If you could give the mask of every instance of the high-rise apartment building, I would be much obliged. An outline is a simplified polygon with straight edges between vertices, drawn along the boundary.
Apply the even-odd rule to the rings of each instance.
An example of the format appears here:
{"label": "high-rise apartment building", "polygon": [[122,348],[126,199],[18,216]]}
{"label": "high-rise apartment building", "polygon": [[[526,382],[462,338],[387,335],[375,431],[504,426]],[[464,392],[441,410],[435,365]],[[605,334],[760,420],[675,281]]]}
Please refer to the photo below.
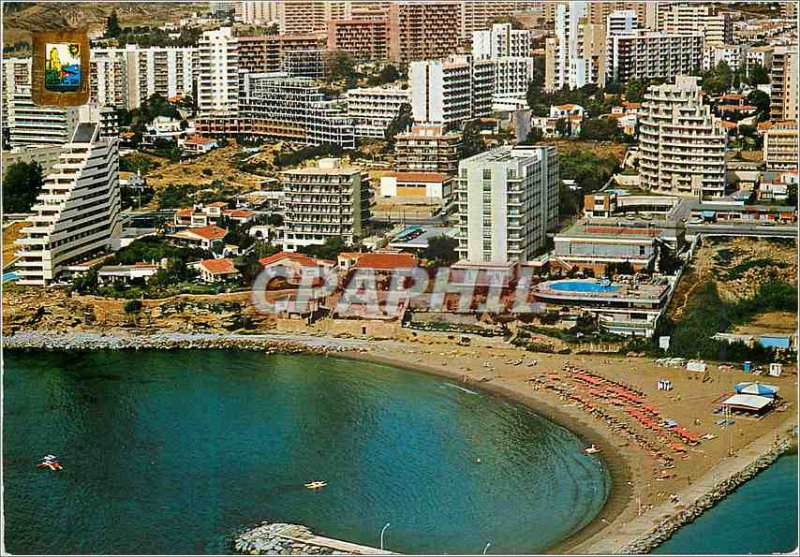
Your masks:
{"label": "high-rise apartment building", "polygon": [[557,4],[554,23],[555,31],[554,37],[548,38],[545,44],[545,89],[550,91],[565,88],[575,89],[590,84],[604,85],[605,79],[605,64],[606,36],[604,23],[590,23],[588,19],[588,1],[572,1]]}
{"label": "high-rise apartment building", "polygon": [[327,50],[342,50],[352,55],[355,59],[363,61],[371,61],[384,60],[388,58],[388,36],[389,30],[388,15],[384,14],[371,17],[363,17],[343,20],[332,20],[328,22],[327,33]]}
{"label": "high-rise apartment building", "polygon": [[552,146],[503,146],[460,161],[457,179],[458,235],[459,245],[457,249],[460,257],[470,263],[501,263],[530,260],[546,247],[546,232],[558,224],[559,166],[556,148]]}
{"label": "high-rise apartment building", "polygon": [[490,114],[494,84],[495,63],[488,60],[475,60],[472,56],[454,55],[445,60],[436,60],[414,61],[409,66],[409,86],[411,90],[412,115],[415,121],[442,124],[450,128],[455,128],[472,119]]}
{"label": "high-rise apartment building", "polygon": [[369,174],[357,167],[344,167],[339,159],[321,159],[318,167],[309,167],[285,171],[280,174],[285,194],[284,201],[285,212],[283,250],[294,251],[303,246],[324,244],[327,239],[340,238],[348,244],[353,244],[362,236],[364,223],[369,219],[370,183]]}
{"label": "high-rise apartment building", "polygon": [[658,17],[659,9],[666,3],[662,1],[657,2],[647,1],[606,1],[594,2],[589,2],[588,11],[588,22],[595,24],[606,24],[608,16],[615,12],[622,11],[633,11],[636,15],[639,28],[647,28],[651,30],[657,30],[658,26]]}
{"label": "high-rise apartment building", "polygon": [[740,68],[745,68],[747,64],[747,57],[749,49],[748,45],[744,44],[737,44],[733,45],[725,44],[711,44],[704,47],[703,56],[703,69],[708,70],[714,68],[721,63],[725,63],[730,69],[734,71]]}
{"label": "high-rise apartment building", "polygon": [[30,86],[18,86],[10,99],[8,106],[8,117],[9,143],[11,147],[38,145],[60,145],[68,142],[73,133],[78,122],[78,108],[72,107],[41,106],[33,103]]}
{"label": "high-rise apartment building", "polygon": [[236,19],[241,22],[250,25],[262,25],[274,22],[278,22],[280,18],[280,10],[281,2],[275,1],[240,1],[236,3],[234,10]]}
{"label": "high-rise apartment building", "polygon": [[403,64],[416,60],[425,60],[443,58],[458,51],[461,38],[462,3],[451,1],[433,1],[427,2],[399,1],[391,4],[389,8],[389,41],[388,54],[390,60]]}
{"label": "high-rise apartment building", "polygon": [[21,89],[29,90],[31,83],[31,57],[20,58],[10,57],[5,57],[2,62],[2,128],[7,130],[9,125],[8,118],[14,96],[17,91]]}
{"label": "high-rise apartment building", "polygon": [[763,155],[767,171],[798,170],[798,124],[796,120],[788,120],[774,123],[763,135]]}
{"label": "high-rise apartment building", "polygon": [[535,9],[541,9],[545,2],[527,1],[464,0],[462,14],[462,37],[468,41],[474,36],[473,32],[490,29],[496,20],[519,13]]}
{"label": "high-rise apartment building", "polygon": [[785,46],[776,46],[773,51],[772,64],[770,71],[771,96],[770,111],[770,118],[774,121],[798,119],[798,77],[800,77],[798,63],[797,44]]}
{"label": "high-rise apartment building", "polygon": [[534,73],[534,60],[531,55],[532,39],[530,31],[513,29],[510,23],[494,24],[491,29],[473,32],[472,51],[474,60],[492,60],[495,64],[495,75],[493,91],[493,97],[497,100],[509,97],[519,97],[525,95]]}
{"label": "high-rise apartment building", "polygon": [[687,2],[664,5],[659,8],[659,30],[671,33],[685,33],[700,32],[704,34],[705,44],[733,44],[733,21],[730,13],[718,11],[714,5]]}
{"label": "high-rise apartment building", "polygon": [[396,171],[401,172],[435,172],[453,175],[457,172],[462,143],[462,133],[455,131],[446,131],[443,126],[434,124],[421,124],[412,126],[408,132],[396,135],[395,139]]}
{"label": "high-rise apartment building", "polygon": [[[310,78],[290,76],[286,73],[244,74],[239,115],[239,131],[243,134],[311,144],[336,144],[347,150],[355,148],[353,121],[347,115],[344,103],[326,99],[318,83]],[[199,133],[213,133],[202,120],[198,120],[197,127]]]}
{"label": "high-rise apartment building", "polygon": [[90,100],[102,106],[111,106],[118,108],[129,109],[128,96],[128,69],[125,49],[117,48],[93,48],[90,53]]}
{"label": "high-rise apartment building", "polygon": [[137,82],[134,86],[138,89],[138,96],[131,103],[135,108],[152,95],[157,94],[167,99],[179,96],[191,95],[193,91],[194,69],[193,61],[194,51],[193,47],[158,47],[140,48],[129,45],[128,49],[136,60],[139,68],[133,69],[129,64],[128,71],[129,76],[133,73]]}
{"label": "high-rise apartment building", "polygon": [[35,215],[29,219],[30,225],[21,230],[23,235],[16,243],[18,259],[15,272],[20,276],[20,284],[45,286],[54,280],[72,263],[80,262],[109,249],[112,237],[120,232],[120,198],[118,178],[118,155],[116,138],[101,139],[101,127],[98,123],[80,122],[72,135],[63,146],[59,161],[45,180],[42,191],[32,209]]}
{"label": "high-rise apartment building", "polygon": [[645,115],[640,118],[639,151],[640,185],[655,192],[704,198],[722,197],[725,193],[725,163],[726,131],[712,114],[709,106],[703,104],[701,90],[695,76],[676,76],[674,85],[669,83],[650,87],[643,103]]}
{"label": "high-rise apartment building", "polygon": [[326,32],[327,21],[335,19],[349,19],[352,14],[352,2],[348,1],[296,0],[288,0],[279,3],[278,13],[280,33],[288,35]]}
{"label": "high-rise apartment building", "polygon": [[391,122],[399,113],[403,105],[410,102],[410,90],[394,86],[376,87],[352,89],[347,92],[347,116],[353,120],[356,137],[368,137],[384,139],[387,128]]}
{"label": "high-rise apartment building", "polygon": [[701,32],[687,33],[672,33],[638,30],[629,34],[609,35],[608,68],[608,80],[624,83],[632,79],[649,79],[666,78],[680,74],[696,74],[703,66],[703,36]]}
{"label": "high-rise apartment building", "polygon": [[240,74],[284,71],[292,75],[300,77],[309,77],[317,79],[324,77],[326,50],[324,35],[318,33],[302,35],[273,35],[239,36],[237,42],[238,65]]}
{"label": "high-rise apartment building", "polygon": [[238,53],[238,40],[234,35],[231,27],[222,27],[218,29],[203,32],[197,47],[197,61],[196,65],[197,81],[197,97],[196,102],[200,113],[214,112],[235,115],[238,110],[239,76]]}

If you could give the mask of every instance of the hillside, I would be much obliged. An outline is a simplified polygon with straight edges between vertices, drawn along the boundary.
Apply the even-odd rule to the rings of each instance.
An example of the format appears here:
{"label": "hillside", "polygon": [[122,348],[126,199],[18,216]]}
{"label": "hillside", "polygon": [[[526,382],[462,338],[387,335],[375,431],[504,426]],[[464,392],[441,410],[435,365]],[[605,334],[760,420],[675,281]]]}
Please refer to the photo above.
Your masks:
{"label": "hillside", "polygon": [[145,25],[158,26],[167,21],[176,19],[207,8],[207,4],[186,2],[174,3],[77,2],[73,3],[63,2],[34,3],[30,4],[9,2],[4,4],[4,45],[11,45],[18,41],[30,41],[30,33],[86,26],[90,32],[100,31],[104,29],[106,19],[113,10],[117,11],[121,28]]}

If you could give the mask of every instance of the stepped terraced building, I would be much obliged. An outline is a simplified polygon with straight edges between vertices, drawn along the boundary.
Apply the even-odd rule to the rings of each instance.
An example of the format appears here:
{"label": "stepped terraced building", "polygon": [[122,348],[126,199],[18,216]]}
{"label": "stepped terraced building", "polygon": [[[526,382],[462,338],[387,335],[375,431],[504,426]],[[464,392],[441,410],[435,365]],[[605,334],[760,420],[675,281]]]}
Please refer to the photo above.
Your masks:
{"label": "stepped terraced building", "polygon": [[118,152],[115,138],[102,139],[100,123],[80,122],[73,135],[63,146],[59,160],[45,180],[42,190],[32,210],[35,214],[29,218],[30,225],[22,229],[23,236],[15,242],[19,248],[17,252],[16,272],[20,277],[19,284],[44,286],[49,284],[72,264],[84,261],[109,249],[112,237],[120,233],[120,196],[118,178]]}

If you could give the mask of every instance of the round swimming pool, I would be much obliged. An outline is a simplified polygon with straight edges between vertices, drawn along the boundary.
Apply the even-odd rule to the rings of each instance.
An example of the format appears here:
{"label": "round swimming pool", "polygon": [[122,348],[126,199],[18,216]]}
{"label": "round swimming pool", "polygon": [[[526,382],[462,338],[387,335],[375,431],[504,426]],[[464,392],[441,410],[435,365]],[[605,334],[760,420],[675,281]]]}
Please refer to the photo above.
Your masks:
{"label": "round swimming pool", "polygon": [[565,280],[553,282],[549,284],[549,288],[553,290],[573,292],[587,292],[591,293],[598,292],[616,292],[620,287],[613,285],[605,285],[596,280],[591,279],[589,280]]}

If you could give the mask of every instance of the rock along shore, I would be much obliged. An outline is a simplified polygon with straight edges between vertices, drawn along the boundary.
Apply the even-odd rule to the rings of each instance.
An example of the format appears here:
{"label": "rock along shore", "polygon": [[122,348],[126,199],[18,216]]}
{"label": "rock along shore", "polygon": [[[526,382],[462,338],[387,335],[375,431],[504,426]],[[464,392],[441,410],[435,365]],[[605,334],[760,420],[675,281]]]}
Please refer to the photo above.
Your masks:
{"label": "rock along shore", "polygon": [[650,531],[618,549],[615,553],[620,554],[643,554],[648,553],[667,540],[681,527],[693,521],[736,489],[772,464],[784,453],[797,446],[797,440],[784,438],[776,443],[741,469],[715,484],[713,488],[692,502],[685,508],[677,511]]}
{"label": "rock along shore", "polygon": [[160,350],[201,349],[265,351],[269,353],[296,353],[305,352],[326,354],[332,352],[359,351],[365,349],[365,342],[357,339],[344,339],[294,335],[272,334],[249,335],[237,334],[191,333],[163,333],[143,335],[131,335],[73,332],[69,333],[53,332],[20,332],[3,338],[4,349],[63,350],[133,350],[156,349]]}
{"label": "rock along shore", "polygon": [[311,531],[303,526],[284,523],[265,523],[242,533],[236,537],[233,543],[235,552],[239,554],[262,555],[324,555],[343,554],[321,546],[305,543],[284,537],[281,533],[291,531],[296,536],[304,537],[311,536]]}

